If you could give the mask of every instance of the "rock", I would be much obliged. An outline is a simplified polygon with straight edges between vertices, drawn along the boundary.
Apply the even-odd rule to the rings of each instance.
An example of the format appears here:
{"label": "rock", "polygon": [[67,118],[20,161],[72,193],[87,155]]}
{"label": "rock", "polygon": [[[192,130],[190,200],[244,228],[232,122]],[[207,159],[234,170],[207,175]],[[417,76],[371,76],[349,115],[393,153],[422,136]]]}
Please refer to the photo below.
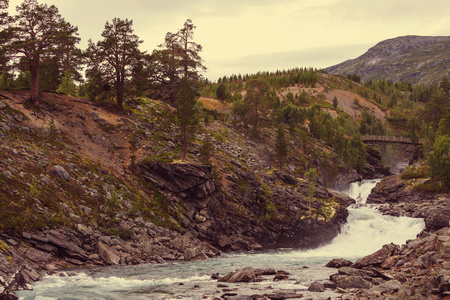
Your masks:
{"label": "rock", "polygon": [[47,184],[47,185],[51,184],[51,182],[50,178],[43,174],[41,174],[40,177],[41,181]]}
{"label": "rock", "polygon": [[7,107],[7,106],[4,102],[0,101],[0,110],[1,110]]}
{"label": "rock", "polygon": [[325,291],[325,287],[324,284],[321,283],[316,281],[314,282],[308,287],[308,291],[315,292],[323,292]]}
{"label": "rock", "polygon": [[253,268],[251,267],[245,267],[247,268],[230,273],[227,275],[219,279],[220,282],[231,282],[229,283],[236,282],[248,282],[256,278],[256,276]]}
{"label": "rock", "polygon": [[37,249],[33,248],[29,248],[25,255],[26,255],[27,258],[36,263],[40,263],[49,261],[52,259],[52,255],[50,253],[41,251]]}
{"label": "rock", "polygon": [[4,131],[10,131],[10,127],[4,123],[2,122],[0,122],[0,129]]}
{"label": "rock", "polygon": [[108,124],[107,120],[104,119],[99,117],[95,117],[97,118],[94,118],[94,121],[100,125],[103,126],[109,125]]}
{"label": "rock", "polygon": [[206,260],[208,257],[204,252],[197,248],[186,248],[184,252],[184,260],[187,261]]}
{"label": "rock", "polygon": [[207,166],[203,166],[191,164],[176,164],[144,163],[139,165],[140,170],[146,180],[154,184],[163,190],[167,190],[178,195],[187,200],[191,199],[192,197],[199,198],[203,198],[211,194],[215,189],[215,185],[212,181],[211,174],[211,168]]}
{"label": "rock", "polygon": [[340,267],[338,271],[339,274],[351,276],[359,276],[365,278],[374,277],[377,275],[373,272],[368,270],[362,270],[351,267]]}
{"label": "rock", "polygon": [[87,261],[88,256],[84,250],[80,248],[81,242],[77,241],[73,241],[67,236],[63,233],[59,231],[55,230],[51,230],[47,233],[46,237],[50,243],[55,245],[60,248],[68,255],[74,258],[78,259],[82,261]]}
{"label": "rock", "polygon": [[397,255],[393,255],[395,256],[391,256],[385,259],[383,263],[381,264],[381,268],[385,269],[389,269],[395,266],[402,257],[403,256]]}
{"label": "rock", "polygon": [[389,176],[385,178],[376,185],[367,199],[367,203],[377,203],[377,204],[389,202],[393,202],[397,201],[401,196],[404,189],[404,184],[402,180],[399,176],[395,175],[393,176]]}
{"label": "rock", "polygon": [[337,288],[346,289],[356,288],[360,288],[367,289],[371,287],[371,283],[359,276],[334,275],[331,275],[331,280],[336,283]]}
{"label": "rock", "polygon": [[91,215],[92,209],[88,207],[83,205],[79,205],[78,208],[78,210],[79,208],[81,212],[86,215],[89,216]]}
{"label": "rock", "polygon": [[12,173],[9,171],[3,171],[2,174],[3,176],[9,179],[12,177]]}
{"label": "rock", "polygon": [[394,255],[396,251],[397,251],[399,247],[392,243],[390,244],[384,245],[381,249],[370,255],[364,257],[356,261],[352,266],[352,267],[356,268],[360,268],[371,265],[379,265],[383,263],[388,257]]}
{"label": "rock", "polygon": [[56,165],[52,167],[48,170],[48,173],[54,176],[67,181],[68,180],[70,179],[70,176],[68,172],[62,167],[58,165]]}
{"label": "rock", "polygon": [[351,266],[353,263],[350,261],[343,258],[338,258],[340,259],[334,259],[327,263],[325,266],[331,268],[339,268],[347,266]]}
{"label": "rock", "polygon": [[77,228],[80,233],[85,237],[88,237],[92,235],[93,234],[93,230],[89,227],[82,224],[77,224]]}
{"label": "rock", "polygon": [[289,273],[282,270],[278,270],[273,279],[273,281],[280,281],[285,280],[289,278]]}
{"label": "rock", "polygon": [[120,262],[120,256],[111,248],[105,244],[100,242],[98,245],[98,249],[100,257],[108,264],[111,265],[118,265]]}
{"label": "rock", "polygon": [[276,274],[276,270],[274,268],[270,268],[262,269],[258,268],[254,270],[256,275],[256,276],[267,275],[274,275]]}

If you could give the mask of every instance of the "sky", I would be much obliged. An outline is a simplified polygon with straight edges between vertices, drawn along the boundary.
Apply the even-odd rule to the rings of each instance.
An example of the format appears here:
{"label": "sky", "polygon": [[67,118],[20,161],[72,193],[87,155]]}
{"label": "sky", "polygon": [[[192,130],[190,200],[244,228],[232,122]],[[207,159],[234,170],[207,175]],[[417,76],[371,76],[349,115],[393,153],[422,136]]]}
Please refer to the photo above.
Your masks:
{"label": "sky", "polygon": [[[200,54],[208,70],[202,75],[210,80],[215,80],[226,75],[253,73],[260,71],[272,71],[302,67],[325,68],[359,56],[381,41],[405,35],[450,36],[450,1],[446,0],[252,0],[38,0],[38,2],[56,6],[63,17],[73,25],[78,27],[81,40],[79,47],[86,50],[89,38],[96,43],[100,38],[106,22],[116,18],[133,20],[134,33],[142,40],[141,50],[150,53],[162,43],[167,32],[177,32],[187,19],[191,19],[196,28],[194,32],[194,41],[202,46],[203,50]],[[10,0],[10,11],[14,15],[15,7],[24,0]]]}

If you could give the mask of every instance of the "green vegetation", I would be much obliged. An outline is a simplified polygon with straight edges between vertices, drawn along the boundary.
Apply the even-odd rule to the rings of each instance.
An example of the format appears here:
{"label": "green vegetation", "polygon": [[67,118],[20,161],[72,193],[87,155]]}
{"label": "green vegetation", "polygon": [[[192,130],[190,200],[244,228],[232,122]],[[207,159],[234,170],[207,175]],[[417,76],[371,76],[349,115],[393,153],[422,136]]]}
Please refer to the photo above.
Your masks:
{"label": "green vegetation", "polygon": [[277,135],[275,145],[275,153],[279,163],[279,167],[280,171],[282,171],[284,162],[285,159],[288,154],[288,144],[286,140],[284,132],[284,128],[283,126],[279,126],[277,133]]}
{"label": "green vegetation", "polygon": [[[28,171],[24,174],[13,172],[10,177],[0,173],[0,230],[17,232],[62,226],[73,226],[75,220],[110,227],[104,232],[124,238],[130,238],[134,232],[118,228],[118,215],[127,208],[131,214],[163,226],[180,229],[170,216],[177,216],[180,223],[184,206],[174,202],[161,191],[135,176],[132,169],[137,158],[143,162],[172,163],[180,156],[184,162],[211,165],[217,184],[223,184],[224,189],[232,186],[241,197],[237,211],[262,222],[272,222],[285,207],[274,201],[274,193],[266,183],[258,189],[234,168],[247,172],[262,183],[265,176],[279,176],[276,167],[296,180],[303,176],[307,182],[308,218],[332,219],[336,212],[336,201],[330,200],[315,210],[314,195],[318,177],[324,178],[322,171],[334,172],[343,167],[351,167],[363,174],[367,156],[367,148],[362,141],[363,135],[391,135],[408,137],[415,141],[424,140],[422,166],[417,168],[407,168],[402,176],[404,180],[424,179],[416,188],[422,191],[448,191],[450,187],[450,84],[446,77],[431,85],[413,85],[407,82],[375,81],[361,82],[359,75],[333,76],[313,68],[298,68],[273,72],[225,76],[214,82],[203,79],[200,73],[205,69],[200,54],[203,48],[193,40],[195,25],[188,19],[178,31],[167,33],[162,44],[149,55],[139,49],[142,42],[134,33],[131,20],[116,18],[106,23],[100,42],[91,42],[85,53],[76,47],[79,41],[77,29],[63,19],[55,6],[40,5],[37,1],[25,0],[18,10],[18,15],[8,23],[4,17],[0,22],[0,90],[32,89],[32,103],[25,103],[25,108],[40,113],[44,112],[36,104],[44,104],[59,113],[64,110],[48,101],[38,92],[44,90],[88,97],[111,112],[113,105],[120,110],[120,125],[97,125],[107,134],[123,131],[125,144],[109,144],[107,154],[118,154],[114,159],[131,166],[119,176],[102,171],[99,164],[76,156],[78,149],[57,130],[54,116],[47,117],[49,137],[44,139],[13,129],[5,135],[6,145],[24,157],[17,169]],[[36,18],[37,26],[47,29],[35,41],[42,46],[43,34],[51,36],[50,45],[31,55],[21,54],[29,38],[29,17]],[[57,178],[46,178],[45,172],[52,164],[77,164],[76,177],[71,183]],[[26,118],[20,112],[7,107],[1,113],[2,123],[7,117]],[[383,152],[386,162],[392,158],[395,148],[387,145]],[[252,207],[246,201],[251,193],[257,193],[258,202]],[[41,152],[52,159],[37,166],[35,157],[42,157]],[[97,142],[94,133],[82,129],[91,142]],[[79,71],[87,65],[86,83]],[[83,213],[81,203],[93,211],[90,215]],[[5,31],[6,25],[15,27],[14,35]],[[0,153],[2,163],[11,157]],[[255,160],[248,149],[258,152]],[[36,11],[30,8],[32,3],[36,3]],[[109,194],[105,190],[105,185],[110,187]]]}

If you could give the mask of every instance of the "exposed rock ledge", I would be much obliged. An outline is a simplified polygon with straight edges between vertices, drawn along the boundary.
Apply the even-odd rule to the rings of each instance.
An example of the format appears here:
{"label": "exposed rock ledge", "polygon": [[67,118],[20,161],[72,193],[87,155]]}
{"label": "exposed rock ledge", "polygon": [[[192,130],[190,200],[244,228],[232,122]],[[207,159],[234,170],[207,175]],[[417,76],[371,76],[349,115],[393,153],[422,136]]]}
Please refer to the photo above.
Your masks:
{"label": "exposed rock ledge", "polygon": [[[315,191],[315,197],[319,200],[312,203],[313,218],[308,218],[307,186],[305,182],[285,174],[263,175],[259,178],[254,174],[237,167],[225,177],[227,189],[222,189],[211,175],[211,169],[206,166],[187,164],[168,164],[143,162],[136,167],[143,178],[154,185],[168,197],[174,210],[181,207],[180,216],[182,226],[199,239],[209,243],[223,251],[241,251],[282,247],[313,247],[330,240],[338,233],[348,214],[346,207],[354,201],[343,195],[333,194],[319,185]],[[266,195],[268,189],[270,189],[270,196]],[[266,191],[262,191],[264,183]]]}
{"label": "exposed rock ledge", "polygon": [[427,231],[435,231],[447,226],[450,219],[450,194],[422,193],[412,189],[414,185],[414,180],[404,181],[397,175],[393,175],[385,178],[377,184],[367,199],[367,203],[380,204],[386,204],[379,208],[382,213],[395,216],[406,216],[418,218],[424,218]]}

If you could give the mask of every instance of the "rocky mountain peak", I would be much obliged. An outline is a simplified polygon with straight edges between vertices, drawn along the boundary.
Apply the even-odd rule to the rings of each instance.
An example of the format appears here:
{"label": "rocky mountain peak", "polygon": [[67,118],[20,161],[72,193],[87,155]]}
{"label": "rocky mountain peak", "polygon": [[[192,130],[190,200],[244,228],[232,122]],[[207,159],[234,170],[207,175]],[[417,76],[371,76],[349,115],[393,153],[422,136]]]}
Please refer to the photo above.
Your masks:
{"label": "rocky mountain peak", "polygon": [[331,67],[324,69],[330,73],[341,75],[357,73],[363,81],[370,80],[390,80],[394,82],[406,80],[412,83],[419,83],[428,84],[439,80],[445,75],[449,74],[450,50],[450,36],[414,36],[412,35],[399,37],[382,41],[372,47],[365,53],[356,59],[352,59]]}

